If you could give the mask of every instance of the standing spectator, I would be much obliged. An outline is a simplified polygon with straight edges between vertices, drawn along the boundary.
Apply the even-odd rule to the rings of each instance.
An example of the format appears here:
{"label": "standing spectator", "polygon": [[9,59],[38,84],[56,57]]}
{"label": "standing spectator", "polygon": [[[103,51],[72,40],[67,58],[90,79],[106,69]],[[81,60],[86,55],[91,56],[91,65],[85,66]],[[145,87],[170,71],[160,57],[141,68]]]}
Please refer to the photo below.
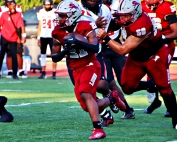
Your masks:
{"label": "standing spectator", "polygon": [[25,40],[23,36],[26,33],[22,33],[22,41],[19,36],[20,36],[19,33],[16,32],[21,30],[20,29],[24,26],[23,17],[22,19],[22,14],[16,11],[16,4],[14,0],[9,0],[11,1],[7,1],[7,6],[9,9],[10,10],[3,13],[2,14],[0,18],[1,36],[1,44],[0,61],[0,71],[2,67],[2,61],[3,63],[4,56],[8,49],[7,49],[9,45],[9,49],[11,53],[12,59],[12,64],[13,76],[12,74],[13,79],[18,79],[17,72],[18,67],[17,58],[16,53],[17,55],[17,44],[20,44],[24,42]]}
{"label": "standing spectator", "polygon": [[7,102],[7,98],[3,96],[0,96],[0,122],[12,122],[14,119],[13,115],[9,112],[8,112],[4,106],[5,106]]}
{"label": "standing spectator", "polygon": [[[18,44],[17,47],[17,55],[18,69],[19,69],[18,73],[17,73],[20,78],[26,78],[28,77],[24,74],[23,67],[23,57],[22,59],[23,48],[22,44]],[[8,73],[6,77],[8,78],[12,78],[13,73],[12,70],[12,60],[11,53],[9,49],[9,45],[8,47],[7,56],[6,60],[8,71]],[[7,7],[7,3],[12,1],[14,0],[5,0],[4,2],[4,6],[1,6],[0,9],[0,16],[1,16],[3,12],[9,11],[9,8]],[[25,26],[26,25],[22,26],[21,30],[23,31],[20,31],[24,34],[22,35],[20,34],[21,39],[22,41],[20,42],[25,43],[26,41],[26,37]],[[21,6],[17,5],[16,4],[15,11],[22,13],[22,9]],[[22,37],[23,36],[23,39]]]}
{"label": "standing spectator", "polygon": [[[54,28],[54,23],[53,21],[56,17],[55,13],[54,13],[56,9],[53,8],[53,1],[51,0],[43,0],[43,4],[44,8],[38,11],[37,16],[39,21],[38,28],[38,46],[39,46],[41,50],[41,54],[40,61],[42,69],[42,73],[40,77],[37,78],[42,79],[43,79],[47,78],[46,73],[46,53],[47,45],[49,44],[51,52],[52,52],[53,43],[53,39],[51,35],[51,33]],[[55,79],[56,79],[56,71],[57,63],[54,63],[54,61],[52,65],[53,69],[53,73],[52,78]]]}
{"label": "standing spectator", "polygon": [[[99,112],[100,112],[108,106],[114,104],[122,110],[126,110],[126,106],[121,102],[119,97],[118,97],[117,93],[112,92],[109,96],[102,99],[96,99],[96,92],[97,86],[101,76],[101,68],[99,63],[96,58],[95,53],[99,52],[99,46],[95,31],[96,25],[92,22],[83,20],[82,11],[80,5],[76,1],[72,0],[65,0],[58,4],[56,13],[58,14],[59,18],[59,24],[52,33],[54,40],[54,45],[55,50],[58,50],[59,54],[52,54],[52,58],[55,62],[59,61],[67,55],[68,61],[69,66],[72,71],[75,85],[74,89],[75,95],[83,110],[89,113],[94,128],[92,135],[88,138],[92,140],[95,139],[100,139],[106,137],[106,135],[104,131],[101,127],[99,116]],[[61,52],[61,44],[64,48]],[[79,39],[75,38],[78,36],[81,38]],[[76,33],[76,37],[75,36]]]}
{"label": "standing spectator", "polygon": [[[176,10],[175,6],[172,2],[161,0],[145,0],[141,2],[142,6],[142,9],[146,12],[147,12],[150,17],[156,22],[157,26],[157,27],[162,33],[165,39],[168,50],[168,65],[170,66],[174,53],[175,49],[175,45],[174,40],[175,39],[177,38],[177,21]],[[154,100],[149,107],[145,109],[143,113],[148,114],[150,114],[161,105],[161,102],[158,97],[158,91],[156,91]],[[170,114],[168,110],[164,116],[166,117],[170,117]],[[148,93],[150,93],[149,91]]]}
{"label": "standing spectator", "polygon": [[98,37],[102,38],[109,46],[118,53],[122,55],[129,54],[122,72],[121,81],[121,85],[124,92],[128,94],[135,92],[141,79],[146,74],[150,75],[153,79],[164,101],[165,105],[170,113],[172,118],[172,125],[174,129],[177,129],[177,106],[176,97],[171,87],[170,80],[169,76],[170,76],[168,67],[168,50],[164,43],[163,37],[161,33],[157,28],[155,23],[151,19],[146,12],[142,12],[141,2],[138,0],[121,0],[118,6],[117,12],[114,13],[115,20],[121,25],[122,29],[122,36],[125,41],[122,45],[114,40],[110,39],[105,30],[100,29],[98,33]]}

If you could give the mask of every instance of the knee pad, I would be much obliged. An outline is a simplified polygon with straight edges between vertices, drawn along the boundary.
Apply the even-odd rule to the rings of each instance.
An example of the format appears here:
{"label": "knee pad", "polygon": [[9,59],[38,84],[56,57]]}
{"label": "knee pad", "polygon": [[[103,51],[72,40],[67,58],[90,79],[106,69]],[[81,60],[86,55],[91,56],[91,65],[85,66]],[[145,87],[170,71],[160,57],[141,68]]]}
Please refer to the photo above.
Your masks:
{"label": "knee pad", "polygon": [[41,66],[46,66],[46,54],[41,54],[41,56],[40,60]]}

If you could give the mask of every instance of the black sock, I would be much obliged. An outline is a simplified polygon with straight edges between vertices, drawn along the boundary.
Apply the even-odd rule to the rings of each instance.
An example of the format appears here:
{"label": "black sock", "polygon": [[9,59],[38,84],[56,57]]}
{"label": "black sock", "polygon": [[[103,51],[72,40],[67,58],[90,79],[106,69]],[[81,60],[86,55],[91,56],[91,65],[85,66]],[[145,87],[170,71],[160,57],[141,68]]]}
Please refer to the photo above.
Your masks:
{"label": "black sock", "polygon": [[53,72],[53,76],[56,76],[56,72]]}
{"label": "black sock", "polygon": [[42,74],[45,75],[47,73],[44,71],[42,71]]}
{"label": "black sock", "polygon": [[156,101],[160,100],[159,99],[158,91],[156,89],[155,95],[156,95],[154,100]]}
{"label": "black sock", "polygon": [[173,91],[171,94],[172,95],[166,95],[162,96],[166,107],[172,117],[173,119],[173,117],[177,117],[177,106],[176,97]]}
{"label": "black sock", "polygon": [[150,89],[150,92],[154,92],[156,89],[153,79],[149,79],[148,81],[140,81],[137,88],[136,87],[136,91],[145,90]]}
{"label": "black sock", "polygon": [[101,125],[100,121],[93,121],[95,122],[91,122],[93,123],[93,127],[97,129],[101,129]]}
{"label": "black sock", "polygon": [[130,107],[125,99],[124,101],[123,101],[126,106],[126,111],[130,109]]}

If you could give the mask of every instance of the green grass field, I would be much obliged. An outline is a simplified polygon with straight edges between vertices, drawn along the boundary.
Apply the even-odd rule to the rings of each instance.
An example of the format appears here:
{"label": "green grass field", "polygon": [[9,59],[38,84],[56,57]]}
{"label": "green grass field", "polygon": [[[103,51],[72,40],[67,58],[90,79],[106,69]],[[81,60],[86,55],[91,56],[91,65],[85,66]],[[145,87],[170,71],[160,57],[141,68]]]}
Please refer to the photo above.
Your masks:
{"label": "green grass field", "polygon": [[[30,77],[27,79],[21,79],[17,80],[7,79],[6,78],[0,79],[0,95],[8,97],[8,102],[6,106],[7,110],[11,112],[15,118],[13,123],[0,123],[0,127],[1,131],[0,136],[0,142],[84,142],[89,141],[88,138],[91,134],[92,126],[89,116],[89,114],[83,111],[76,100],[73,91],[73,87],[69,79],[70,78],[59,78],[56,80],[49,79],[44,80],[40,80],[35,77]],[[135,109],[136,118],[129,120],[122,120],[119,118],[123,115],[123,111],[113,115],[115,120],[114,124],[106,128],[104,128],[107,135],[105,139],[98,140],[96,141],[111,142],[158,142],[177,141],[177,130],[172,129],[171,119],[163,117],[166,110],[163,103],[163,106],[156,110],[150,115],[142,114],[143,110],[150,104],[147,102],[146,91],[140,91],[130,96],[126,95],[126,98],[131,107]],[[177,94],[177,81],[172,81],[172,84],[175,94]]]}

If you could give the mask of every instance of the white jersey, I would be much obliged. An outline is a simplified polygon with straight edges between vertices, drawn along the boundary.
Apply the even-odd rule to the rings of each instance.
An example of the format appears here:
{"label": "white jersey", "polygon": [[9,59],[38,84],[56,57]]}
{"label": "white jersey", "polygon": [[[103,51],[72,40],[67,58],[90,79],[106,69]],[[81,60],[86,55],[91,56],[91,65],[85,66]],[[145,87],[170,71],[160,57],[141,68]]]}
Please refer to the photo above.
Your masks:
{"label": "white jersey", "polygon": [[54,13],[56,10],[57,9],[52,9],[52,10],[47,12],[44,8],[40,10],[37,12],[37,17],[40,22],[41,20],[42,25],[41,26],[41,30],[40,37],[50,37],[52,38],[51,34],[54,28],[54,24],[53,20],[56,18],[56,14]]}
{"label": "white jersey", "polygon": [[[2,14],[3,13],[9,11],[9,8],[5,6],[0,6],[0,18]],[[20,5],[16,5],[16,11],[22,13],[22,9]]]}
{"label": "white jersey", "polygon": [[[97,20],[98,16],[101,16],[105,18],[106,20],[107,18],[107,24],[105,30],[107,31],[108,28],[111,20],[111,11],[110,10],[106,5],[102,4],[100,11],[98,14],[99,15],[94,14],[93,12],[89,10],[84,8],[80,2],[80,6],[81,5],[83,11],[85,11],[84,14],[85,15],[86,14],[89,16],[87,17],[92,17],[94,20],[95,22]],[[96,32],[98,31],[97,29]]]}

